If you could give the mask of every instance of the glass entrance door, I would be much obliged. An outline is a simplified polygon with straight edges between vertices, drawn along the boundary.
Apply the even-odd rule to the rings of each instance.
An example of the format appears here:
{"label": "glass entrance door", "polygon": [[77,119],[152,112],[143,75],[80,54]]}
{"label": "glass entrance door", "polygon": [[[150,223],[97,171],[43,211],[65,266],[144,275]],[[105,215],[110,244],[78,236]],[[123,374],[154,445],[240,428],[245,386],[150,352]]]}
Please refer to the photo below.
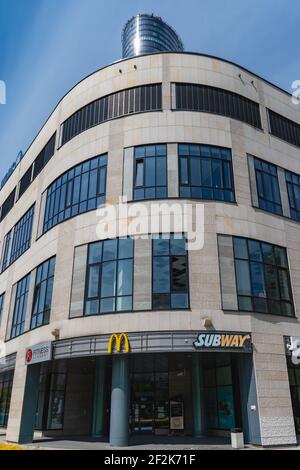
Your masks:
{"label": "glass entrance door", "polygon": [[154,405],[152,402],[148,403],[139,402],[137,403],[133,403],[133,415],[134,419],[133,426],[133,432],[154,432]]}
{"label": "glass entrance door", "polygon": [[132,432],[139,432],[158,433],[162,430],[169,431],[169,382],[168,359],[160,356],[155,357],[148,355],[147,357],[141,356],[136,356],[131,373],[131,426]]}

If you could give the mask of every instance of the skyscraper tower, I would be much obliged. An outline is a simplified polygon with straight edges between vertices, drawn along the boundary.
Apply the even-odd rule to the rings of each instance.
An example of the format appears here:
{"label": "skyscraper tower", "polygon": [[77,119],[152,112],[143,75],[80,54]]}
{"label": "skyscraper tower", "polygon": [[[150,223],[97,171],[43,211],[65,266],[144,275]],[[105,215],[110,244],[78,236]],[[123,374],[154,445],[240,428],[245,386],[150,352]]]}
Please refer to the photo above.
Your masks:
{"label": "skyscraper tower", "polygon": [[147,14],[140,14],[131,18],[126,24],[123,30],[122,37],[123,58],[146,54],[155,52],[168,51],[183,51],[184,47],[182,42],[176,31],[159,17]]}

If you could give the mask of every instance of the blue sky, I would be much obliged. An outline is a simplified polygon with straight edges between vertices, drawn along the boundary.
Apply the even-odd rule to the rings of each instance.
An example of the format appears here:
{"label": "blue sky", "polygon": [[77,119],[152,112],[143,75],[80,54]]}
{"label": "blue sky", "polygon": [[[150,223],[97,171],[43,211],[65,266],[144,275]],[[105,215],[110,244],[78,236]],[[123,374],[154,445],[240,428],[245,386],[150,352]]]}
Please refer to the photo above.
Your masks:
{"label": "blue sky", "polygon": [[299,30],[300,12],[300,0],[250,0],[53,0],[0,0],[0,80],[5,80],[7,91],[7,104],[0,106],[0,179],[21,150],[26,150],[61,97],[78,81],[86,75],[99,68],[121,58],[121,32],[124,24],[132,14],[145,12],[159,15],[174,27],[180,35],[187,50],[206,53],[222,57],[238,63],[289,91],[292,81],[300,78]]}

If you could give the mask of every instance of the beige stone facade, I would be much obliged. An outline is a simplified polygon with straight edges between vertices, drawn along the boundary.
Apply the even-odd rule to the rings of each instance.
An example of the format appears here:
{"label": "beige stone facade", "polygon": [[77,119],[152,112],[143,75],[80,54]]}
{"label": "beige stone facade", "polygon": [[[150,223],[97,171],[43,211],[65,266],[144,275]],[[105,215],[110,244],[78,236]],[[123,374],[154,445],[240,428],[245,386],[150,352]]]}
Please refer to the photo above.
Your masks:
{"label": "beige stone facade", "polygon": [[[52,134],[57,133],[55,154],[0,225],[0,251],[5,236],[32,204],[36,202],[31,247],[0,275],[0,293],[6,292],[0,328],[0,340],[5,341],[10,317],[10,299],[15,284],[45,260],[56,255],[56,265],[50,323],[6,342],[6,355],[17,354],[7,433],[7,440],[18,441],[25,384],[26,367],[24,363],[25,347],[54,340],[52,332],[59,329],[59,340],[117,332],[202,331],[204,319],[209,318],[215,331],[251,332],[259,414],[261,445],[295,444],[296,438],[287,368],[284,336],[300,336],[300,225],[288,218],[268,213],[253,207],[252,202],[247,155],[253,155],[300,175],[300,149],[270,135],[266,112],[269,108],[300,124],[300,114],[289,95],[247,71],[225,61],[200,55],[180,53],[164,53],[124,60],[94,73],[77,84],[59,103],[28,150],[25,156],[0,193],[1,206]],[[134,311],[86,317],[79,315],[83,305],[84,282],[81,270],[87,244],[97,240],[96,228],[98,221],[95,210],[79,215],[56,226],[39,237],[39,214],[43,207],[42,196],[50,184],[71,167],[96,155],[108,153],[106,202],[117,203],[120,196],[132,194],[130,148],[151,143],[168,145],[168,204],[189,202],[178,198],[178,166],[177,143],[199,143],[232,148],[232,156],[236,203],[204,202],[204,247],[189,256],[190,310],[151,311],[151,243],[142,239],[135,245],[136,271],[134,286]],[[296,317],[292,318],[247,312],[229,311],[222,308],[217,234],[252,238],[282,246],[287,248]],[[59,148],[60,127],[63,121],[84,105],[102,96],[132,87],[153,83],[163,83],[163,111],[137,114],[105,122],[78,135]],[[204,84],[235,92],[260,104],[263,127],[260,131],[247,124],[222,116],[199,112],[171,111],[172,82]],[[76,259],[74,275],[78,290],[72,292],[74,257],[75,250],[81,254]],[[73,401],[75,412],[81,413],[77,395]],[[68,426],[72,426],[72,413],[68,409]],[[230,288],[233,278],[228,277],[229,290],[228,297],[230,304]],[[91,385],[81,391],[89,396]],[[83,427],[88,427],[85,414]],[[74,371],[72,381],[78,380]],[[226,262],[220,267],[226,270]]]}

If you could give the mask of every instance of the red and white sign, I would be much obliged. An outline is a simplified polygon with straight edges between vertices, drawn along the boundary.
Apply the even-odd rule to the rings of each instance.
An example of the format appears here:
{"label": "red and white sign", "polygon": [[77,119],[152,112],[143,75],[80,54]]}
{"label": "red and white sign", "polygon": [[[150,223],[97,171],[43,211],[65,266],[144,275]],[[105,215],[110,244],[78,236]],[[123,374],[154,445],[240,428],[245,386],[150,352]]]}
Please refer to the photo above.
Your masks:
{"label": "red and white sign", "polygon": [[46,343],[39,344],[26,348],[25,355],[25,363],[26,365],[30,365],[43,362],[48,361],[52,359],[52,345],[51,341]]}

